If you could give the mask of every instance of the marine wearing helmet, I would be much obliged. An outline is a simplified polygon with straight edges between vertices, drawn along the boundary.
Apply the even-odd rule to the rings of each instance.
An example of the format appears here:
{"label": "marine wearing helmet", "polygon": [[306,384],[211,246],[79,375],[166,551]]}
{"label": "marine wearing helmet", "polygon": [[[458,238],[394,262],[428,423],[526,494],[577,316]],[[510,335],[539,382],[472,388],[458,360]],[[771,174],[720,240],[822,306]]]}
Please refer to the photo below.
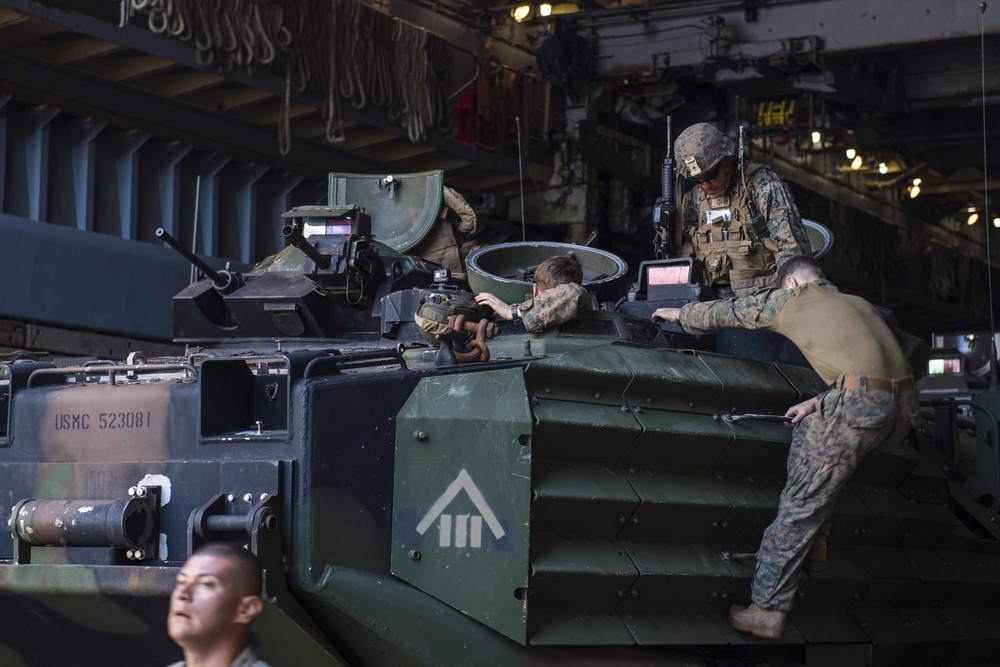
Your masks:
{"label": "marine wearing helmet", "polygon": [[687,128],[676,139],[675,148],[678,172],[694,186],[685,196],[680,207],[680,218],[685,234],[684,254],[693,256],[705,262],[706,273],[719,296],[748,294],[769,284],[777,268],[792,256],[811,254],[810,243],[788,186],[766,165],[746,164],[741,175],[734,153],[733,141],[711,123],[698,123]]}

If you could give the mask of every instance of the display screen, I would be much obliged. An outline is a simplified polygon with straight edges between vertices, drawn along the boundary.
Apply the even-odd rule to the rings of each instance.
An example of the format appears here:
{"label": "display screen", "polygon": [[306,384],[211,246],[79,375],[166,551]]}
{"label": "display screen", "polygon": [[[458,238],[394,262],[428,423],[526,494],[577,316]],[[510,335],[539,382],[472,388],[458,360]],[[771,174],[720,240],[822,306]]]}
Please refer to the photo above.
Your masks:
{"label": "display screen", "polygon": [[351,219],[328,219],[326,223],[326,235],[351,235]]}
{"label": "display screen", "polygon": [[303,228],[303,236],[308,237],[315,235],[350,235],[352,232],[352,222],[350,218],[324,218],[317,217],[304,219]]}
{"label": "display screen", "polygon": [[958,357],[952,358],[940,358],[930,359],[928,363],[928,374],[932,375],[949,374],[960,374],[963,372],[962,365],[962,358]]}
{"label": "display screen", "polygon": [[647,267],[647,275],[648,285],[657,285],[684,284],[690,282],[691,265],[687,263],[682,264],[663,266],[655,266]]}

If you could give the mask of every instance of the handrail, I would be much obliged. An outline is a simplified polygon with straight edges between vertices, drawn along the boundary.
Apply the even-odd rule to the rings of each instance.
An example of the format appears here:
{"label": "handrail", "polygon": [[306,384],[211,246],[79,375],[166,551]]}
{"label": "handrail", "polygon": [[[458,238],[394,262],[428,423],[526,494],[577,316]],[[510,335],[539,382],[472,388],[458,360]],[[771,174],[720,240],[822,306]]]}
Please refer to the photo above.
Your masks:
{"label": "handrail", "polygon": [[340,373],[340,365],[352,364],[358,362],[394,359],[400,366],[400,370],[409,370],[400,350],[394,349],[385,349],[353,354],[339,354],[319,357],[310,361],[306,366],[303,376],[304,381],[310,379],[313,375],[314,370],[324,365],[335,365],[333,373]]}
{"label": "handrail", "polygon": [[111,384],[116,384],[116,376],[120,373],[152,372],[176,370],[182,370],[192,375],[194,379],[198,379],[198,371],[193,365],[186,363],[176,363],[173,364],[110,365],[104,366],[94,366],[60,367],[34,370],[28,378],[27,387],[32,387],[36,377],[47,375],[58,375],[67,376],[75,374],[90,374],[107,373]]}

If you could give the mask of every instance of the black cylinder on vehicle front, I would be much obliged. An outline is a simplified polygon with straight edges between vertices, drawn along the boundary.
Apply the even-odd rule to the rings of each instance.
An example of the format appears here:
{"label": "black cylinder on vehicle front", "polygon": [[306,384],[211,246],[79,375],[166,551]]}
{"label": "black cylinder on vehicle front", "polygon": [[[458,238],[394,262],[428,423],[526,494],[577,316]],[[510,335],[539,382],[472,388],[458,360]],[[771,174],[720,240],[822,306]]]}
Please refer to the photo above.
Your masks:
{"label": "black cylinder on vehicle front", "polygon": [[140,548],[152,538],[154,523],[153,509],[148,502],[140,498],[123,498],[112,500],[24,500],[15,505],[10,528],[18,538],[34,546],[101,546],[126,549]]}

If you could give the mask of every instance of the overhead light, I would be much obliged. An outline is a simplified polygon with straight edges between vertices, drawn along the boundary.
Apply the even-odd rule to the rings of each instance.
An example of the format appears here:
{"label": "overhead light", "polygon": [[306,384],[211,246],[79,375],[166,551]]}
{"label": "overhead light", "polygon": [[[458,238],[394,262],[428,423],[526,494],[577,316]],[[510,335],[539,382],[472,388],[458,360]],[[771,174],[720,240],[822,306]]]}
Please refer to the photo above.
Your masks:
{"label": "overhead light", "polygon": [[846,150],[846,155],[847,159],[852,160],[856,159],[857,153],[857,152],[855,148],[850,148]]}
{"label": "overhead light", "polygon": [[979,218],[979,213],[974,212],[969,215],[967,221],[967,225],[971,226],[975,224]]}
{"label": "overhead light", "polygon": [[908,189],[910,199],[914,199],[920,194],[921,190],[922,178],[914,178],[910,187]]}
{"label": "overhead light", "polygon": [[517,6],[511,10],[511,17],[518,22],[522,22],[530,16],[531,10],[531,6],[527,4]]}
{"label": "overhead light", "polygon": [[885,174],[888,172],[888,168],[886,163],[882,162],[878,164],[878,170],[880,174]]}
{"label": "overhead light", "polygon": [[973,206],[969,206],[966,210],[966,212],[970,213],[974,213],[978,210]]}
{"label": "overhead light", "polygon": [[863,163],[862,157],[859,155],[855,155],[851,164],[851,168],[854,170],[860,169]]}
{"label": "overhead light", "polygon": [[820,131],[814,130],[811,134],[811,139],[813,144],[816,145],[820,144],[822,140],[822,135]]}
{"label": "overhead light", "polygon": [[559,3],[553,6],[551,14],[556,15],[571,14],[579,11],[580,9],[577,4],[569,2]]}
{"label": "overhead light", "polygon": [[543,17],[548,17],[552,12],[552,5],[548,3],[543,3],[539,5],[539,14]]}
{"label": "overhead light", "polygon": [[995,228],[1000,228],[1000,217],[995,217],[993,220],[993,224]]}

